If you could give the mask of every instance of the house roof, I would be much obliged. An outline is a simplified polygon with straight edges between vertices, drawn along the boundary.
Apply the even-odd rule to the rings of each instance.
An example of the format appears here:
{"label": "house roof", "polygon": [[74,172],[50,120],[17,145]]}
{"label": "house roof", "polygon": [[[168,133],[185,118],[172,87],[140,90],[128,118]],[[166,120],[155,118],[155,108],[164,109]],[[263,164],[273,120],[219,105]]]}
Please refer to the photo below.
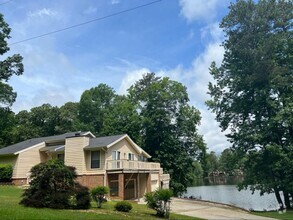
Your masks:
{"label": "house roof", "polygon": [[142,154],[148,158],[152,157],[151,156],[136,144],[133,141],[127,134],[123,134],[119,135],[109,136],[93,138],[89,140],[89,145],[84,148],[84,150],[88,150],[102,148],[102,147],[109,148],[115,144],[116,143],[125,138],[125,140],[126,138],[129,142],[134,148],[138,153]]}
{"label": "house roof", "polygon": [[30,139],[13,145],[0,149],[0,155],[15,155],[22,151],[41,143],[45,142],[50,144],[40,149],[40,151],[54,152],[59,151],[64,151],[64,144],[59,144],[67,138],[79,136],[85,136],[90,135],[92,138],[89,139],[89,144],[83,150],[88,150],[100,148],[104,147],[109,148],[124,138],[127,139],[137,152],[144,155],[148,158],[152,157],[136,144],[132,140],[127,134],[123,134],[110,136],[100,137],[96,138],[91,132],[70,132],[61,135],[57,135],[53,136],[36,138]]}
{"label": "house roof", "polygon": [[83,136],[90,135],[94,137],[90,132],[70,132],[63,134],[59,135],[44,137],[30,139],[13,145],[0,149],[0,155],[9,155],[18,154],[16,153],[32,146],[39,144],[43,142],[48,142],[52,141],[65,140],[66,138],[76,136],[76,134]]}
{"label": "house roof", "polygon": [[90,149],[102,147],[106,147],[114,142],[118,141],[120,139],[127,134],[120,134],[122,135],[117,135],[101,137],[93,138],[89,140],[89,145],[84,148],[85,149]]}

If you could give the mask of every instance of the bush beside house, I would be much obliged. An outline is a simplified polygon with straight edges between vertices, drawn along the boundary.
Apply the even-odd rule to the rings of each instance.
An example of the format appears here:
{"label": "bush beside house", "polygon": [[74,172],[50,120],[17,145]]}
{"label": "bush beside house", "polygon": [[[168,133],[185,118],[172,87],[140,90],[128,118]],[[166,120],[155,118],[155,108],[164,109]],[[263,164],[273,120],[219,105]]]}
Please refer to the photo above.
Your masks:
{"label": "bush beside house", "polygon": [[167,189],[159,189],[154,192],[149,192],[145,194],[145,197],[144,197],[148,207],[155,210],[157,212],[156,215],[160,217],[170,218],[169,217],[170,213],[170,209],[171,197],[173,196],[173,192],[171,190]]}
{"label": "bush beside house", "polygon": [[0,164],[0,182],[10,182],[12,177],[13,169],[12,165],[8,164]]}
{"label": "bush beside house", "polygon": [[38,164],[31,169],[31,176],[32,180],[28,189],[25,190],[23,194],[23,198],[20,203],[26,206],[41,208],[45,207],[57,209],[75,208],[82,209],[88,209],[90,206],[90,195],[87,187],[82,186],[74,181],[77,177],[76,175],[75,168],[64,165],[63,161],[57,160],[50,160],[46,162]]}
{"label": "bush beside house", "polygon": [[117,202],[114,207],[115,209],[115,210],[123,212],[129,212],[132,208],[132,204],[130,202],[126,201],[119,201],[121,202]]}

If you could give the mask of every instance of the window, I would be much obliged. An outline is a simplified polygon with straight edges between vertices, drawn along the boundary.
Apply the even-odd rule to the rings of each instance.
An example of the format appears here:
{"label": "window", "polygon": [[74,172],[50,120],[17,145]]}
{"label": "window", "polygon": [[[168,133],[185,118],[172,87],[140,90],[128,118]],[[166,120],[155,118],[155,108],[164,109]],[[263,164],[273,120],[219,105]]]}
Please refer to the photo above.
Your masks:
{"label": "window", "polygon": [[57,159],[58,159],[64,162],[64,154],[57,154]]}
{"label": "window", "polygon": [[134,160],[134,154],[130,153],[128,153],[128,160]]}
{"label": "window", "polygon": [[100,168],[100,151],[91,151],[91,168]]}
{"label": "window", "polygon": [[120,160],[120,151],[112,151],[112,160]]}

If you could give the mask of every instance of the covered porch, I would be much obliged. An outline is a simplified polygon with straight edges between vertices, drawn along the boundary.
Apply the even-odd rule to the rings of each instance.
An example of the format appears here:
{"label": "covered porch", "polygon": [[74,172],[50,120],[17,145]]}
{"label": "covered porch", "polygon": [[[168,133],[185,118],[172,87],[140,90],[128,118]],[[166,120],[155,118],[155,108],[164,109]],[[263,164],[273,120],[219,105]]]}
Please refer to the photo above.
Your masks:
{"label": "covered porch", "polygon": [[122,172],[116,173],[110,173],[112,172],[106,174],[106,183],[110,190],[109,194],[112,199],[127,200],[132,200],[142,198],[146,192],[151,192],[152,190],[152,186],[151,173],[137,172],[138,173],[131,172],[133,173],[126,173]]}

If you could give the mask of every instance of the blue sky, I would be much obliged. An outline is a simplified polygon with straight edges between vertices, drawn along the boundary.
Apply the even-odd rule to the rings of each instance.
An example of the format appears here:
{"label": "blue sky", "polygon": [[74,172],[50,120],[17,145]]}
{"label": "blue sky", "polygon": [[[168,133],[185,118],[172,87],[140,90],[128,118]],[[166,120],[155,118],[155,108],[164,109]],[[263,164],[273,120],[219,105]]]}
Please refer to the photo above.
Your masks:
{"label": "blue sky", "polygon": [[[163,0],[145,7],[75,28],[37,39],[12,45],[9,54],[20,53],[24,58],[25,70],[23,76],[15,76],[9,81],[18,95],[17,100],[12,107],[15,112],[48,103],[59,106],[69,101],[78,101],[82,92],[101,83],[105,83],[114,88],[117,93],[124,94],[128,88],[146,72],[154,72],[161,76],[167,76],[174,80],[182,82],[188,89],[191,104],[197,107],[202,112],[202,121],[199,129],[205,140],[209,149],[218,152],[230,146],[211,113],[207,109],[203,102],[209,98],[206,93],[208,82],[212,80],[209,74],[208,69],[212,61],[221,62],[224,50],[220,45],[224,38],[223,34],[218,25],[221,19],[228,12],[229,0]],[[25,39],[115,13],[152,2],[153,0],[61,0],[56,1],[42,0],[43,1],[33,0],[27,1],[13,0],[0,6],[0,11],[12,29],[10,43],[18,42]]]}

